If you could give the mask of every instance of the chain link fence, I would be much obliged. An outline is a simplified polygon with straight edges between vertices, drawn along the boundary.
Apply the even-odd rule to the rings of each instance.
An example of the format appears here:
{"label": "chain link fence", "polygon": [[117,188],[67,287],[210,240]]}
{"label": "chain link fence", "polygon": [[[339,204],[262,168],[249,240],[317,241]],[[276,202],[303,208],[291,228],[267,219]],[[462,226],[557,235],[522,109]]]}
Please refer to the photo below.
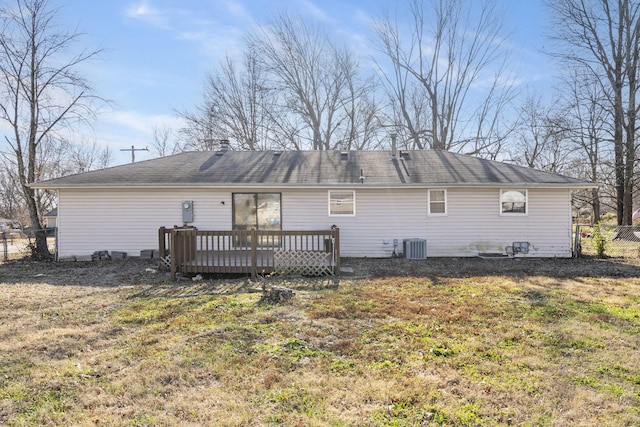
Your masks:
{"label": "chain link fence", "polygon": [[[31,253],[30,245],[34,244],[34,237],[28,234],[21,232],[2,231],[0,234],[0,262],[5,262],[28,257]],[[56,238],[53,230],[42,230],[47,233],[47,241],[50,253],[55,253],[56,247]]]}
{"label": "chain link fence", "polygon": [[601,224],[592,226],[579,225],[575,226],[576,240],[576,253],[580,256],[600,256],[630,258],[640,258],[640,226],[627,226],[605,225]]}

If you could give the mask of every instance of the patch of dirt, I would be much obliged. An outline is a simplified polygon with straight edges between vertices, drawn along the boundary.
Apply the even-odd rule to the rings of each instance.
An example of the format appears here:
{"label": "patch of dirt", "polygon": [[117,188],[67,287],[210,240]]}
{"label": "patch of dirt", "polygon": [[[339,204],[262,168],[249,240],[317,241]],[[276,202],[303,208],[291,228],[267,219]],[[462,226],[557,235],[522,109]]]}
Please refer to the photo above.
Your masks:
{"label": "patch of dirt", "polygon": [[640,259],[608,258],[604,259],[588,258],[570,259],[506,258],[429,258],[425,260],[408,260],[400,258],[372,259],[344,259],[341,266],[352,267],[355,277],[425,276],[450,277],[461,277],[491,275],[522,276],[544,276],[564,278],[577,277],[638,277],[640,273]]}
{"label": "patch of dirt", "polygon": [[[205,275],[204,280],[194,282],[191,277],[183,277],[176,281],[172,281],[168,272],[160,270],[158,260],[129,258],[122,260],[82,261],[74,262],[37,262],[22,260],[0,264],[0,283],[12,284],[21,283],[41,283],[50,285],[112,287],[148,287],[147,293],[167,292],[172,294],[213,292],[218,293],[237,292],[256,285],[246,277]],[[342,260],[343,274],[342,279],[374,277],[408,276],[441,277],[460,277],[484,275],[571,277],[606,277],[619,278],[640,276],[640,260],[616,258],[600,259],[591,258],[569,259],[497,258],[429,258],[425,260],[407,260],[399,258],[376,259],[372,258],[347,258]],[[263,279],[273,283],[282,282],[288,285],[294,282],[300,286],[309,288],[328,287],[338,284],[336,280],[329,278],[274,277]]]}
{"label": "patch of dirt", "polygon": [[155,260],[130,258],[121,260],[84,261],[72,262],[40,262],[25,260],[19,260],[0,264],[0,283],[44,283],[52,285],[113,287],[114,286],[130,286],[142,284],[165,284],[171,282],[169,274],[158,270],[159,262]]}

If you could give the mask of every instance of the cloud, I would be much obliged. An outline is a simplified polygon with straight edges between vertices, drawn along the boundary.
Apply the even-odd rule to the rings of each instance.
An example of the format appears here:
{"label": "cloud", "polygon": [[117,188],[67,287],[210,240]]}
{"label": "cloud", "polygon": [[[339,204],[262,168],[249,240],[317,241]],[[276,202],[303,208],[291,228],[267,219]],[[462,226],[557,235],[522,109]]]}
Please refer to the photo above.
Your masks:
{"label": "cloud", "polygon": [[311,1],[305,0],[300,1],[301,9],[313,18],[324,22],[331,21],[329,15],[323,10],[317,6]]}
{"label": "cloud", "polygon": [[238,19],[252,19],[250,14],[245,7],[240,1],[236,0],[228,0],[221,3],[228,13]]}
{"label": "cloud", "polygon": [[179,127],[183,125],[182,120],[174,115],[162,114],[145,114],[133,111],[116,111],[104,114],[102,122],[109,127],[116,129],[120,129],[124,128],[128,133],[132,132],[144,137],[151,135],[153,127],[165,124],[171,127]]}
{"label": "cloud", "polygon": [[[85,144],[95,142],[100,147],[109,149],[113,155],[113,165],[128,163],[131,157],[130,149],[132,145],[137,149],[143,149],[152,146],[154,127],[168,127],[174,130],[174,136],[178,129],[184,126],[184,122],[177,116],[166,114],[145,114],[140,112],[128,110],[129,111],[114,111],[102,114],[98,123],[93,126],[66,131],[63,136],[72,143]],[[152,157],[151,152],[142,151],[135,154],[137,160],[143,160]]]}
{"label": "cloud", "polygon": [[95,140],[101,145],[116,149],[129,147],[133,145],[144,147],[150,143],[154,127],[166,126],[176,130],[186,125],[179,116],[168,114],[147,114],[135,111],[120,110],[116,111],[105,112],[100,115],[100,120],[92,125],[60,129],[59,134],[70,141],[76,143],[88,140]]}
{"label": "cloud", "polygon": [[194,2],[190,7],[187,2],[182,8],[159,6],[151,0],[138,0],[126,7],[125,16],[130,19],[136,20],[165,31],[170,37],[193,45],[204,58],[208,62],[220,60],[227,51],[236,51],[241,48],[240,45],[247,28],[253,23],[252,17],[240,0],[224,0],[210,3]]}
{"label": "cloud", "polygon": [[145,0],[142,0],[128,6],[125,11],[125,15],[130,18],[138,20],[158,28],[166,30],[171,30],[170,20],[170,16],[159,9],[150,5],[149,1]]}

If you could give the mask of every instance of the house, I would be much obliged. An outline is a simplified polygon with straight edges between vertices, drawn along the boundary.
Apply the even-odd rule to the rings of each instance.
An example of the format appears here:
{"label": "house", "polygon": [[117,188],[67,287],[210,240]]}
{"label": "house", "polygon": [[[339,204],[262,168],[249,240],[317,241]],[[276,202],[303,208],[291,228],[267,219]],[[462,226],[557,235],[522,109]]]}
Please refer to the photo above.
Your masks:
{"label": "house", "polygon": [[0,232],[11,233],[13,234],[21,232],[21,226],[19,222],[17,221],[12,220],[3,218],[0,218]]}
{"label": "house", "polygon": [[55,208],[43,215],[43,216],[45,228],[52,229],[56,228],[57,226],[57,208]]}
{"label": "house", "polygon": [[438,150],[392,151],[221,151],[214,152],[190,152],[39,182],[33,187],[58,191],[58,248],[60,257],[86,255],[98,250],[120,251],[135,255],[143,250],[158,248],[158,227],[194,226],[201,230],[314,230],[340,228],[340,254],[344,257],[389,257],[402,254],[408,243],[417,242],[427,257],[470,257],[485,254],[511,254],[540,257],[570,257],[572,253],[572,191],[595,187],[592,183],[528,168]]}

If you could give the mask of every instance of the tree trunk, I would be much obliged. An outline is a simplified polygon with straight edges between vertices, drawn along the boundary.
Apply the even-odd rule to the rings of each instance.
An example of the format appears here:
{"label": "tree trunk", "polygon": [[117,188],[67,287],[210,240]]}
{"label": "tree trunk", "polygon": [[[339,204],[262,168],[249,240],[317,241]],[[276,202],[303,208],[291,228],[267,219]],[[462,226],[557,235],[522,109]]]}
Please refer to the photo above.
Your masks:
{"label": "tree trunk", "polygon": [[46,231],[40,222],[35,201],[35,190],[28,188],[24,191],[30,195],[27,199],[27,206],[31,225],[35,240],[31,250],[31,255],[32,259],[39,261],[51,260],[52,258],[51,253],[49,252],[46,235]]}
{"label": "tree trunk", "polygon": [[27,201],[27,206],[32,230],[34,234],[35,241],[31,251],[31,257],[35,260],[40,261],[51,260],[51,255],[48,249],[48,246],[46,238],[46,232],[40,222],[36,203],[35,190],[29,187],[25,190],[25,194],[28,194]]}
{"label": "tree trunk", "polygon": [[614,111],[614,142],[614,156],[616,199],[616,203],[617,225],[623,225],[625,192],[626,187],[625,170],[625,154],[624,150],[625,144],[623,141],[623,131],[624,113],[622,103],[622,84],[617,81],[614,87],[615,92]]}
{"label": "tree trunk", "polygon": [[596,188],[591,190],[592,196],[592,200],[593,222],[597,224],[600,220],[601,212],[601,208],[599,194],[599,189]]}

